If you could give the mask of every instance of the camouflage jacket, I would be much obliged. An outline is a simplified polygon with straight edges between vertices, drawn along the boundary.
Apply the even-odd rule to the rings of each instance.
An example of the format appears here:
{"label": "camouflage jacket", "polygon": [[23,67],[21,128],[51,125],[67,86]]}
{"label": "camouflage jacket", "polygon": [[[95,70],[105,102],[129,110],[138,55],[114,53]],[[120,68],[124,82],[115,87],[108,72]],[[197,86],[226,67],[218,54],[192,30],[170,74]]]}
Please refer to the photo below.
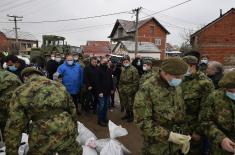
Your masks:
{"label": "camouflage jacket", "polygon": [[[158,73],[145,82],[136,95],[134,105],[134,114],[135,122],[142,131],[145,140],[144,141],[150,145],[146,148],[150,151],[146,154],[163,155],[168,153],[172,153],[176,152],[179,148],[179,146],[168,142],[169,134],[171,130],[175,132],[180,133],[184,132],[184,128],[188,128],[184,124],[185,109],[181,89],[180,87],[170,87],[167,82],[160,77],[159,73]],[[171,150],[169,150],[169,144],[173,145]]]}
{"label": "camouflage jacket", "polygon": [[3,129],[5,126],[6,121],[8,117],[8,111],[11,97],[12,97],[13,92],[17,87],[21,85],[21,82],[19,78],[14,74],[8,71],[0,69],[0,126],[3,133]]}
{"label": "camouflage jacket", "polygon": [[186,117],[187,115],[186,121],[187,119],[189,126],[190,124],[190,132],[200,132],[198,128],[199,126],[198,121],[198,117],[200,109],[204,107],[201,107],[201,104],[208,96],[214,89],[214,87],[212,81],[203,73],[199,71],[193,75],[189,76],[185,76],[185,77],[181,85],[184,99],[186,107]]}
{"label": "camouflage jacket", "polygon": [[[17,154],[17,152],[21,137],[21,133],[25,132],[29,132],[29,145],[30,147],[29,154],[53,154],[56,152],[60,153],[64,151],[76,143],[75,139],[77,135],[76,122],[76,117],[75,108],[70,96],[66,91],[65,87],[61,84],[57,82],[53,81],[41,76],[34,75],[29,78],[25,84],[19,87],[14,93],[12,99],[10,103],[10,116],[7,122],[5,130],[5,140],[7,148],[7,153],[10,155]],[[28,123],[32,121],[32,123]]]}
{"label": "camouflage jacket", "polygon": [[131,66],[127,68],[122,68],[122,71],[120,76],[119,87],[119,91],[122,93],[129,94],[127,95],[132,95],[136,93],[138,89],[139,77],[139,75],[137,69],[133,66]]}
{"label": "camouflage jacket", "polygon": [[224,90],[220,89],[219,89],[210,94],[206,101],[203,103],[203,107],[204,107],[200,114],[200,118],[202,129],[203,129],[205,134],[209,137],[212,143],[212,154],[215,155],[231,155],[234,153],[228,153],[222,150],[221,145],[222,140],[226,137],[230,138],[234,143],[235,141],[235,101],[234,101],[227,97]]}
{"label": "camouflage jacket", "polygon": [[139,81],[139,86],[141,86],[143,84],[145,84],[143,83],[149,79],[149,78],[153,76],[154,72],[152,71],[147,71],[149,72],[145,72],[144,75],[143,73]]}

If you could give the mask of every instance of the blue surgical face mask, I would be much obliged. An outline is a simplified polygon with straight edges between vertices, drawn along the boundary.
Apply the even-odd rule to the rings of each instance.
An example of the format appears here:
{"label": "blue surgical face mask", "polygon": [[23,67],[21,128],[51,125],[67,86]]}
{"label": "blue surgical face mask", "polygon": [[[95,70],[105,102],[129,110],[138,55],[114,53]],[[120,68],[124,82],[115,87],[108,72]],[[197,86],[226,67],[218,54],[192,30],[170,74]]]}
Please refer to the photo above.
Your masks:
{"label": "blue surgical face mask", "polygon": [[8,68],[9,70],[14,72],[15,71],[18,69],[15,67],[15,65],[11,66],[8,66]]}
{"label": "blue surgical face mask", "polygon": [[71,61],[67,61],[68,66],[69,65],[73,65],[74,61],[73,60]]}
{"label": "blue surgical face mask", "polygon": [[173,78],[172,80],[168,81],[168,83],[170,86],[175,87],[181,84],[182,80],[182,79]]}
{"label": "blue surgical face mask", "polygon": [[235,101],[235,93],[227,92],[226,91],[226,96]]}
{"label": "blue surgical face mask", "polygon": [[208,64],[208,60],[204,59],[202,61],[201,59],[201,64],[204,64],[202,63],[207,64]]}

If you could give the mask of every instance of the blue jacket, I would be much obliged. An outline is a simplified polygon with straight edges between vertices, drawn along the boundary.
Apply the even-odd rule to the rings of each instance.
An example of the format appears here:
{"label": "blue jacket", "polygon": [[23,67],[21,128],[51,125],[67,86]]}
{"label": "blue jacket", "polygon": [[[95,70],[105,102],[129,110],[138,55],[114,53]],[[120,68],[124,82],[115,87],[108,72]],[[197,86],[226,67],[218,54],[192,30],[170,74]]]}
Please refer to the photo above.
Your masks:
{"label": "blue jacket", "polygon": [[66,61],[64,61],[64,63],[58,67],[57,71],[62,77],[62,82],[63,84],[66,88],[69,93],[73,95],[77,94],[79,92],[83,82],[83,71],[80,65],[76,63],[75,63],[72,65],[68,65]]}

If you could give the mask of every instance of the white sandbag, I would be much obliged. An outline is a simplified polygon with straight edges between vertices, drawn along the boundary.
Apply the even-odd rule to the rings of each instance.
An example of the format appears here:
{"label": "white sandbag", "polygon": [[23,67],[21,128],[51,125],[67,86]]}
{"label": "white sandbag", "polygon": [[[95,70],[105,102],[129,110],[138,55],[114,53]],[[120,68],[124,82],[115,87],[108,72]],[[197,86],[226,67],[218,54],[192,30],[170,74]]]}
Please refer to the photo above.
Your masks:
{"label": "white sandbag", "polygon": [[115,141],[111,139],[105,146],[102,150],[101,149],[100,155],[124,155],[124,154],[120,145],[118,145]]}
{"label": "white sandbag", "polygon": [[[107,139],[102,139],[96,140],[96,149],[98,153],[102,152],[100,151],[112,140],[109,138]],[[131,151],[127,148],[119,141],[115,139],[111,139],[117,144],[115,145],[119,145],[121,148],[124,154],[127,155],[131,154]]]}
{"label": "white sandbag", "polygon": [[78,141],[80,145],[85,145],[86,141],[90,138],[92,138],[92,137],[96,140],[97,138],[93,132],[92,132],[87,128],[80,122],[79,121],[77,122],[78,126],[78,134],[79,134],[77,138],[76,137],[76,141]]}
{"label": "white sandbag", "polygon": [[98,154],[95,149],[91,148],[88,146],[82,146],[83,150],[83,154],[81,155],[98,155]]}
{"label": "white sandbag", "polygon": [[96,141],[94,137],[89,138],[86,142],[85,145],[86,146],[87,146],[94,149],[96,148]]}
{"label": "white sandbag", "polygon": [[0,155],[6,155],[6,151],[5,153],[6,149],[6,147],[4,146],[5,147],[1,147],[0,150]]}
{"label": "white sandbag", "polygon": [[108,126],[109,128],[110,138],[113,139],[117,138],[118,137],[126,136],[128,134],[127,130],[120,125],[121,126],[118,126],[111,121],[109,120]]}
{"label": "white sandbag", "polygon": [[29,150],[29,145],[28,141],[29,135],[25,133],[22,133],[21,144],[18,149],[18,155],[27,155],[27,154]]}

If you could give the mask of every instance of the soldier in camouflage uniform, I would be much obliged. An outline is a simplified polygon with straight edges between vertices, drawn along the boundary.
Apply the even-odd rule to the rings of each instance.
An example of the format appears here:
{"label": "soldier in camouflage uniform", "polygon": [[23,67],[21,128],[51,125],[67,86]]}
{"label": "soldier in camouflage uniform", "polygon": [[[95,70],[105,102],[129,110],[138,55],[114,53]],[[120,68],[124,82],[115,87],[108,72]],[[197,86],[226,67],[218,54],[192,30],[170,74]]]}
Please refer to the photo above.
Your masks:
{"label": "soldier in camouflage uniform", "polygon": [[214,89],[213,83],[212,82],[205,74],[198,70],[198,59],[194,56],[186,56],[182,59],[188,64],[188,70],[184,77],[184,79],[181,85],[186,108],[186,119],[189,125],[189,131],[188,131],[191,135],[192,137],[191,146],[189,154],[194,155],[198,155],[203,154],[203,141],[202,143],[203,138],[201,137],[199,128],[200,126],[198,119],[199,112],[202,107],[201,108],[201,103],[205,101],[205,100],[208,96]]}
{"label": "soldier in camouflage uniform", "polygon": [[14,90],[21,85],[21,82],[19,78],[14,74],[8,71],[0,69],[0,128],[2,132],[3,133],[4,133],[4,129],[6,124],[6,122],[8,118],[8,112],[10,101],[11,98]]}
{"label": "soldier in camouflage uniform", "polygon": [[190,143],[190,136],[184,135],[187,127],[184,123],[185,121],[185,108],[181,90],[178,86],[182,81],[183,76],[186,72],[188,67],[186,63],[182,59],[176,58],[171,58],[163,61],[160,71],[144,83],[136,95],[134,105],[134,114],[135,122],[140,129],[141,129],[144,142],[142,151],[142,155],[177,155],[181,153],[180,151],[185,154],[189,151]]}
{"label": "soldier in camouflage uniform", "polygon": [[139,81],[139,86],[140,86],[148,79],[152,76],[153,76],[154,72],[152,68],[152,61],[150,60],[145,60],[143,63],[143,73]]}
{"label": "soldier in camouflage uniform", "polygon": [[8,154],[13,155],[17,154],[17,152],[21,137],[21,133],[28,131],[29,135],[29,153],[27,154],[34,155],[54,155],[56,152],[60,155],[81,155],[81,148],[76,142],[77,133],[76,116],[76,111],[74,105],[70,96],[66,91],[65,87],[61,84],[57,82],[50,80],[43,76],[41,72],[32,67],[28,67],[22,71],[22,76],[24,79],[25,84],[17,88],[13,95],[12,99],[10,103],[10,116],[7,122],[5,130],[5,140]]}
{"label": "soldier in camouflage uniform", "polygon": [[120,76],[119,87],[119,93],[121,106],[125,108],[126,112],[125,116],[121,118],[123,119],[121,120],[127,120],[127,122],[132,122],[133,120],[133,106],[135,95],[138,90],[139,76],[137,69],[134,66],[130,65],[130,58],[129,56],[125,56],[123,60],[123,66],[122,71]]}
{"label": "soldier in camouflage uniform", "polygon": [[203,108],[200,114],[201,126],[205,133],[210,139],[212,142],[212,155],[233,155],[235,150],[235,94],[235,71],[233,71],[224,75],[224,76],[219,83],[220,89],[217,90],[210,94],[206,101],[206,102],[203,103]]}

